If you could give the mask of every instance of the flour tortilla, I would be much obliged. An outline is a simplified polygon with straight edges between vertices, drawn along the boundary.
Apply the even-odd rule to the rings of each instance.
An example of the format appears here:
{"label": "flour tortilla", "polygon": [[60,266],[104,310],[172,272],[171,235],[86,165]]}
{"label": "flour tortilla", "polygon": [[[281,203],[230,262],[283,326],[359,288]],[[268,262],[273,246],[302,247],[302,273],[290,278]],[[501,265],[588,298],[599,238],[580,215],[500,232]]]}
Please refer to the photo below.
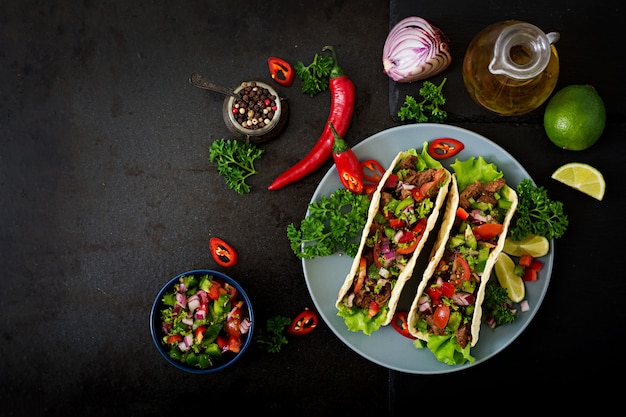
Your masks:
{"label": "flour tortilla", "polygon": [[[415,326],[419,318],[419,299],[429,284],[429,280],[433,275],[443,255],[455,221],[456,211],[459,206],[460,194],[456,179],[456,174],[452,174],[451,185],[445,210],[437,239],[431,251],[430,260],[424,272],[407,317],[408,328],[411,334],[421,340],[428,341],[428,334],[418,331]],[[496,246],[492,249],[486,262],[484,271],[480,274],[481,280],[476,295],[475,307],[472,318],[471,329],[471,347],[475,346],[478,341],[482,317],[482,306],[488,281],[496,261],[503,248],[509,226],[518,204],[518,198],[516,192],[507,185],[500,191],[507,194],[503,196],[513,203],[508,211],[503,222],[503,230],[498,238]]]}
{"label": "flour tortilla", "polygon": [[[416,248],[403,271],[398,277],[388,302],[389,308],[387,316],[382,325],[388,325],[391,321],[395,312],[402,290],[405,284],[411,277],[419,255],[427,241],[430,232],[434,227],[439,217],[440,210],[445,200],[450,185],[451,173],[442,166],[446,173],[447,179],[442,187],[441,186],[434,202],[433,209],[428,218],[427,224],[422,236]],[[368,218],[363,230],[358,251],[353,261],[350,271],[347,275],[343,284],[339,291],[336,306],[339,309],[344,298],[349,292],[356,277],[362,253],[372,225],[375,216],[379,209],[381,200],[382,190],[387,179],[392,174],[395,167],[403,160],[406,155],[406,151],[398,153],[392,162],[389,169],[384,174],[373,196],[368,212]]]}

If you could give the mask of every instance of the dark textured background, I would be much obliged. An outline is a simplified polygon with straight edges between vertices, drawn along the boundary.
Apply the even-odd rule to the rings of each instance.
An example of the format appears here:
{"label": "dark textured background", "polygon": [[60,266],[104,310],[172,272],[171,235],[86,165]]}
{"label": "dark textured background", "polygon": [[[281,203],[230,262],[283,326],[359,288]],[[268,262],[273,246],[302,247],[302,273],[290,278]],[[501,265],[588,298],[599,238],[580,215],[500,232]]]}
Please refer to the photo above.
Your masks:
{"label": "dark textured background", "polygon": [[[0,239],[2,246],[0,292],[0,415],[92,416],[117,415],[152,416],[185,414],[201,405],[209,412],[236,410],[254,404],[264,411],[303,415],[397,415],[401,407],[427,408],[460,399],[464,411],[501,392],[503,383],[523,397],[546,396],[558,382],[570,394],[593,383],[600,384],[604,373],[624,371],[617,339],[625,317],[620,294],[624,289],[617,246],[607,244],[624,235],[623,209],[624,53],[619,44],[625,12],[617,1],[597,2],[424,2],[294,1],[142,1],[68,2],[8,0],[0,3]],[[197,268],[219,268],[208,254],[209,237],[222,236],[240,251],[240,264],[228,271],[248,289],[260,323],[276,314],[291,316],[312,305],[299,261],[292,255],[286,235],[286,225],[302,220],[314,189],[332,163],[303,180],[277,192],[265,190],[275,177],[306,154],[318,138],[329,111],[329,93],[312,98],[299,92],[299,81],[290,88],[278,88],[290,102],[290,118],[280,137],[263,145],[266,153],[256,166],[260,172],[248,180],[254,191],[244,196],[229,190],[207,158],[210,142],[230,135],[221,118],[222,96],[190,86],[188,77],[195,70],[230,88],[248,79],[268,79],[266,58],[275,54],[291,62],[309,62],[327,43],[336,47],[340,64],[356,85],[356,108],[346,140],[352,145],[383,129],[397,125],[394,106],[406,93],[417,94],[420,85],[395,86],[382,72],[381,52],[390,24],[411,13],[434,20],[452,38],[453,64],[442,76],[450,78],[445,90],[451,123],[472,130],[501,145],[524,165],[536,182],[547,187],[552,197],[564,202],[572,226],[556,246],[556,263],[547,297],[533,323],[513,344],[485,364],[446,376],[419,376],[390,371],[366,360],[339,341],[324,324],[306,338],[292,339],[280,354],[267,354],[253,347],[236,367],[214,376],[187,376],[164,362],[152,345],[148,325],[150,305],[161,286],[175,274]],[[590,83],[597,87],[606,104],[610,121],[600,142],[588,151],[573,153],[557,149],[545,137],[539,112],[517,119],[504,119],[488,115],[471,102],[462,86],[460,68],[463,52],[474,33],[491,23],[513,17],[537,23],[546,31],[560,31],[561,85]],[[607,195],[601,203],[548,179],[555,167],[574,160],[591,163],[605,173]]]}

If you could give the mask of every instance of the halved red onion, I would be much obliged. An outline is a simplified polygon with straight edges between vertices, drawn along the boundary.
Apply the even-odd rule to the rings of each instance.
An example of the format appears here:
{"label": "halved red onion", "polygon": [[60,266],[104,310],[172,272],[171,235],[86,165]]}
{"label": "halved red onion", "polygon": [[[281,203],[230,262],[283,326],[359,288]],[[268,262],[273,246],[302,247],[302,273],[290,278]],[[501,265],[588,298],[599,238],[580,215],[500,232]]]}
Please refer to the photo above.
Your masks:
{"label": "halved red onion", "polygon": [[445,70],[451,63],[451,54],[449,46],[449,40],[442,30],[435,26],[425,19],[418,17],[410,16],[397,23],[391,30],[385,42],[383,50],[383,65],[384,71],[392,80],[402,83],[408,83],[429,78]]}

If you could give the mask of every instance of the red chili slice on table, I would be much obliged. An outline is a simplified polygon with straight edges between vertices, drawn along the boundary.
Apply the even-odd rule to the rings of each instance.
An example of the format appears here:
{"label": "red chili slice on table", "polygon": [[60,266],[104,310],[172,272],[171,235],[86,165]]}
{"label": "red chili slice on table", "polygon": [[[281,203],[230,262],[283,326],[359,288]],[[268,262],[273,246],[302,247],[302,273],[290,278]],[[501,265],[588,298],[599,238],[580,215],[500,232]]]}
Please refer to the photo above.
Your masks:
{"label": "red chili slice on table", "polygon": [[460,141],[450,138],[439,138],[434,140],[430,143],[428,147],[428,151],[429,155],[435,159],[442,159],[449,158],[456,155],[464,149],[464,144]]}
{"label": "red chili slice on table", "polygon": [[399,311],[394,314],[391,323],[394,329],[403,336],[412,339],[416,339],[414,336],[410,334],[407,320],[408,312],[404,311]]}
{"label": "red chili slice on table", "polygon": [[269,69],[272,79],[281,85],[287,87],[291,86],[293,84],[295,77],[295,73],[293,69],[289,63],[282,59],[277,57],[270,57],[268,60],[268,65]]}
{"label": "red chili slice on table", "polygon": [[299,314],[294,318],[287,330],[287,333],[291,335],[304,335],[309,333],[313,331],[316,327],[319,321],[319,317],[313,310],[305,309]]}
{"label": "red chili slice on table", "polygon": [[221,266],[226,267],[232,267],[237,263],[238,259],[238,254],[233,247],[220,238],[216,237],[210,238],[210,248],[213,259]]}

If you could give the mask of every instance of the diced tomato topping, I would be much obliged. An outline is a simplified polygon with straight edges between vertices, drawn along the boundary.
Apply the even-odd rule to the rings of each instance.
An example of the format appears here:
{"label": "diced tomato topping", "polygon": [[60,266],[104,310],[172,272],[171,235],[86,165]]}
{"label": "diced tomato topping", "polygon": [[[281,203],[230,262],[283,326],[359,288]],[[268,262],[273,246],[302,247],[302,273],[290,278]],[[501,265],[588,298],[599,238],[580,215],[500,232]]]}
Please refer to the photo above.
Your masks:
{"label": "diced tomato topping", "polygon": [[389,220],[389,224],[391,228],[395,229],[399,229],[404,227],[406,223],[405,224],[404,220],[397,218],[392,218],[390,219]]}
{"label": "diced tomato topping", "polygon": [[194,332],[194,336],[197,341],[197,343],[201,343],[207,328],[206,326],[200,326],[196,328]]}
{"label": "diced tomato topping", "polygon": [[354,293],[358,293],[361,291],[364,281],[366,274],[367,267],[367,263],[366,258],[362,257],[360,260],[359,265],[357,272],[358,272],[357,280],[354,287]]}
{"label": "diced tomato topping", "polygon": [[477,240],[488,240],[492,239],[497,236],[501,233],[503,229],[503,225],[498,223],[486,223],[476,227],[472,231],[474,235]]}
{"label": "diced tomato topping", "polygon": [[183,336],[180,334],[173,334],[175,335],[170,335],[166,340],[166,341],[168,344],[172,344],[177,343],[183,340]]}
{"label": "diced tomato topping", "polygon": [[542,268],[544,263],[536,259],[533,259],[530,264],[529,267],[531,269],[537,272],[539,272]]}
{"label": "diced tomato topping", "polygon": [[417,247],[419,242],[421,238],[421,236],[417,236],[417,237],[408,243],[408,245],[403,247],[399,247],[394,251],[398,254],[409,254],[414,252]]}
{"label": "diced tomato topping", "polygon": [[525,268],[523,278],[522,276],[523,281],[530,281],[528,282],[536,281],[538,277],[537,276],[537,271],[534,270],[530,268]]}
{"label": "diced tomato topping", "polygon": [[465,220],[469,217],[469,213],[463,208],[462,207],[458,207],[456,211],[456,216],[460,218],[460,219],[464,221]]}
{"label": "diced tomato topping", "polygon": [[448,298],[450,298],[454,295],[455,289],[454,285],[450,284],[452,283],[447,282],[443,281],[440,286],[442,295]]}
{"label": "diced tomato topping", "polygon": [[368,315],[371,318],[375,316],[379,311],[380,307],[379,306],[375,301],[371,301],[369,306]]}
{"label": "diced tomato topping", "polygon": [[526,267],[530,267],[530,266],[532,262],[533,258],[532,256],[528,254],[523,254],[525,255],[521,255],[519,259],[519,265]]}
{"label": "diced tomato topping", "polygon": [[398,239],[398,243],[406,243],[411,241],[415,239],[415,234],[412,232],[404,232],[400,238]]}
{"label": "diced tomato topping", "polygon": [[449,306],[445,304],[440,304],[436,309],[433,316],[433,320],[435,325],[441,329],[445,328],[448,322],[450,314],[450,310]]}
{"label": "diced tomato topping", "polygon": [[427,293],[431,299],[431,304],[439,304],[442,293],[441,287],[437,286],[431,286],[426,289]]}

